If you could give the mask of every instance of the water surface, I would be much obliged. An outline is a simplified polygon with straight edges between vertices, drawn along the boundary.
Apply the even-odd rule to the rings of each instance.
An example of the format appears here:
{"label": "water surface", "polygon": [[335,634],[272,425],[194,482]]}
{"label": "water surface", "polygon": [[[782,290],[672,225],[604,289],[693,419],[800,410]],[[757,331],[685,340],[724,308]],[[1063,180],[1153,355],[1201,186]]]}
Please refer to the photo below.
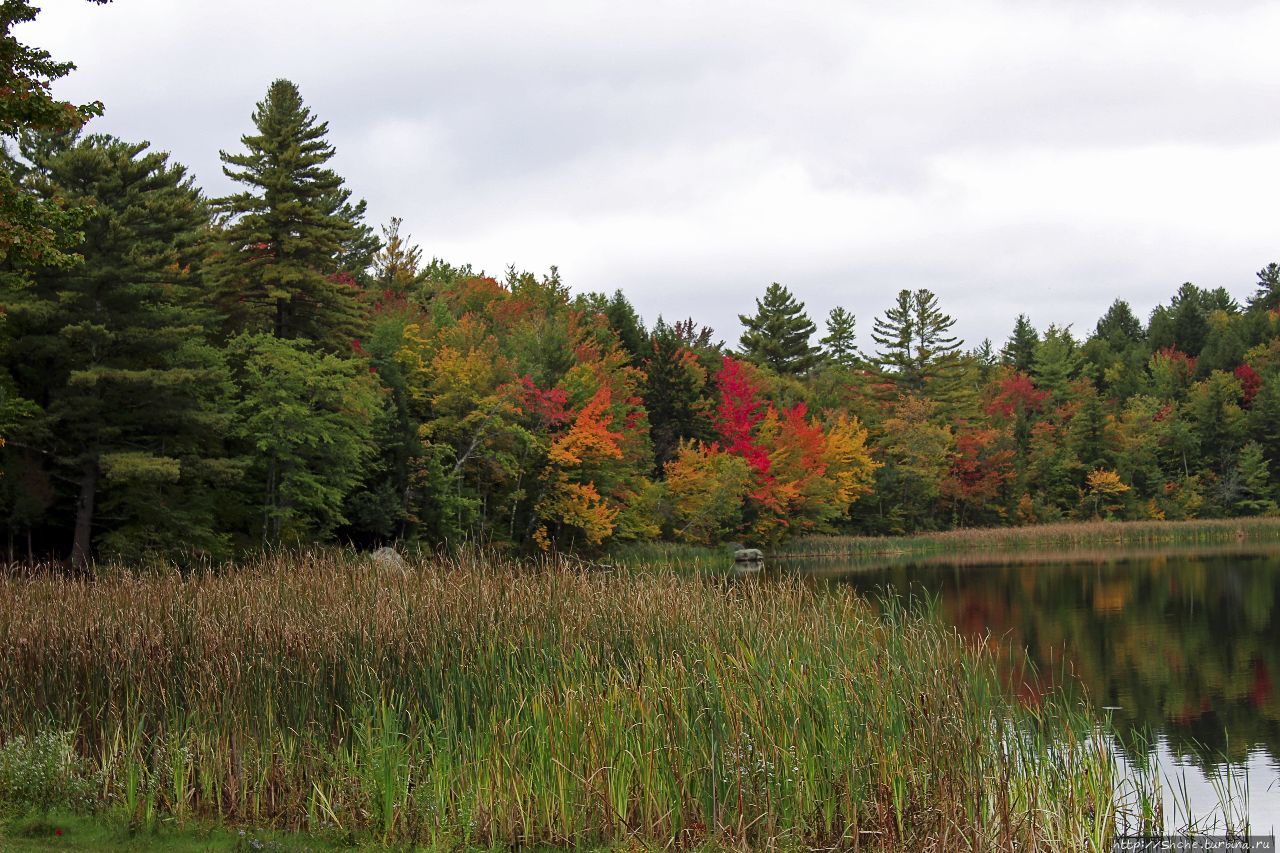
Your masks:
{"label": "water surface", "polygon": [[[1049,690],[1081,684],[1099,715],[1109,717],[1124,761],[1155,761],[1164,780],[1166,811],[1184,825],[1188,803],[1193,818],[1205,823],[1223,819],[1219,803],[1225,783],[1238,792],[1248,784],[1248,814],[1254,833],[1280,827],[1280,556],[1280,547],[1232,547],[1097,550],[1062,553],[974,554],[855,563],[833,559],[784,562],[786,567],[849,584],[870,595],[927,596],[942,619],[966,636],[988,642],[997,650],[1005,678],[1024,701],[1035,703]],[[1224,779],[1230,763],[1233,780]]]}

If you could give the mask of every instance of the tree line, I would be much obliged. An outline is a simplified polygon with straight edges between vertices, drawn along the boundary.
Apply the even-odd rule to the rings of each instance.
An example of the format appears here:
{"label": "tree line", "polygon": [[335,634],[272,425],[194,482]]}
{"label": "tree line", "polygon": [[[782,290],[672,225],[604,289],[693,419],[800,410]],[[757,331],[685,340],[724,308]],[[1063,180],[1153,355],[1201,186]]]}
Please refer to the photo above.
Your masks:
{"label": "tree line", "polygon": [[572,293],[556,272],[491,275],[425,255],[394,219],[376,231],[331,161],[327,129],[288,80],[272,82],[238,145],[220,154],[237,193],[210,199],[172,158],[141,143],[84,131],[101,106],[59,103],[48,86],[71,67],[16,41],[10,29],[35,14],[27,3],[4,0],[2,49],[13,58],[0,94],[0,301],[0,513],[8,559],[170,556],[217,559],[244,549],[339,540],[360,545],[415,540],[431,545],[477,540],[530,548],[597,549],[626,540],[771,542],[797,532],[899,533],[954,526],[1021,524],[1071,518],[1182,518],[1275,512],[1280,454],[1280,267],[1269,265],[1243,306],[1226,291],[1185,284],[1144,323],[1118,299],[1087,335],[1018,317],[1007,342],[965,349],[933,292],[905,289],[874,323],[864,352],[852,313],[836,307],[820,331],[793,294],[776,282],[764,290],[733,348],[693,320],[643,322],[623,293]]}

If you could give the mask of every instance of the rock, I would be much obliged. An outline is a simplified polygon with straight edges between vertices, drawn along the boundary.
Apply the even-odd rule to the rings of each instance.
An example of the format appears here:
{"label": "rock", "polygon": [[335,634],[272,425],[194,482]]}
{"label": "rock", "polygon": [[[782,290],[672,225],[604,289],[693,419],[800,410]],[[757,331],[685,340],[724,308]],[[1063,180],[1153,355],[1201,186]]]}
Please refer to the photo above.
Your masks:
{"label": "rock", "polygon": [[738,576],[753,575],[762,571],[764,564],[763,552],[758,549],[750,549],[740,548],[734,551],[734,574]]}
{"label": "rock", "polygon": [[392,570],[405,571],[408,567],[407,563],[397,550],[389,546],[384,546],[377,549],[370,554],[370,559],[374,567],[383,570]]}

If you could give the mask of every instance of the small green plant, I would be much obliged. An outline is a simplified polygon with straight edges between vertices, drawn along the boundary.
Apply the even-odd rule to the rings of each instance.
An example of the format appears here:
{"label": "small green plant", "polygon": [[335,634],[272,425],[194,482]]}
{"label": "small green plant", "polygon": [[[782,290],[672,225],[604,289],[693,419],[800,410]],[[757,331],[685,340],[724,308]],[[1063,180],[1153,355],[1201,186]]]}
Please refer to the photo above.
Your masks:
{"label": "small green plant", "polygon": [[102,787],[101,775],[75,752],[72,732],[49,730],[30,736],[18,735],[0,747],[0,807],[9,812],[34,812],[44,815],[52,808],[59,807],[78,813],[91,813],[97,806],[98,794]]}

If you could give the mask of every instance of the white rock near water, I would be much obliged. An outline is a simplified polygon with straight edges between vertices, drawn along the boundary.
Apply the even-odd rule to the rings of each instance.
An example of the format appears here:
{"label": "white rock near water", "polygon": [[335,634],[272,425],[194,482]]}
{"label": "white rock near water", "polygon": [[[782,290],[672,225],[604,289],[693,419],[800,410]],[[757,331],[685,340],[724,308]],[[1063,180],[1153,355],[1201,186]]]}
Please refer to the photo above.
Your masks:
{"label": "white rock near water", "polygon": [[384,546],[370,553],[370,559],[374,567],[383,570],[394,570],[403,571],[408,568],[408,564],[395,548]]}
{"label": "white rock near water", "polygon": [[735,549],[734,554],[734,570],[736,575],[745,575],[758,573],[763,569],[764,559],[762,550],[751,548],[753,549]]}

